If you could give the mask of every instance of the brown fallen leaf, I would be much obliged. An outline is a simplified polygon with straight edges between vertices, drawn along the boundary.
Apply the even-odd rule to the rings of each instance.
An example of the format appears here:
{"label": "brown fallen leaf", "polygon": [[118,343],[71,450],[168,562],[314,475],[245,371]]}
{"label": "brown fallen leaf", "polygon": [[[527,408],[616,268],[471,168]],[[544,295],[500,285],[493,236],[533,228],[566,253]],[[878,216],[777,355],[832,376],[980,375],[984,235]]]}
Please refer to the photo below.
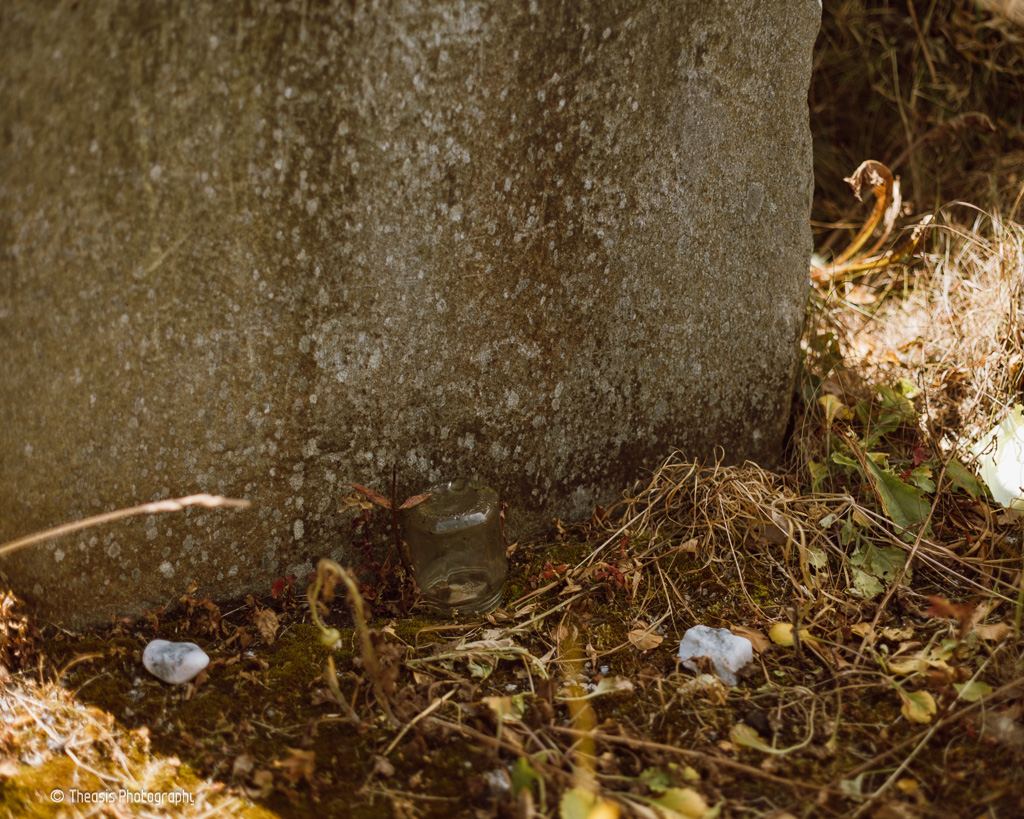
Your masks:
{"label": "brown fallen leaf", "polygon": [[651,650],[660,646],[664,639],[662,636],[643,628],[630,630],[627,635],[629,642],[636,648],[642,651]]}
{"label": "brown fallen leaf", "polygon": [[273,644],[279,625],[279,621],[275,612],[270,609],[263,609],[256,612],[254,616],[254,622],[260,634],[264,641],[268,646]]}
{"label": "brown fallen leaf", "polygon": [[998,623],[974,626],[974,631],[981,639],[989,641],[997,642],[1004,639],[1014,631],[1010,624],[1003,622]]}
{"label": "brown fallen leaf", "polygon": [[747,638],[751,643],[755,651],[759,654],[771,646],[771,641],[761,631],[744,626],[730,626],[730,631],[737,636],[741,636]]}

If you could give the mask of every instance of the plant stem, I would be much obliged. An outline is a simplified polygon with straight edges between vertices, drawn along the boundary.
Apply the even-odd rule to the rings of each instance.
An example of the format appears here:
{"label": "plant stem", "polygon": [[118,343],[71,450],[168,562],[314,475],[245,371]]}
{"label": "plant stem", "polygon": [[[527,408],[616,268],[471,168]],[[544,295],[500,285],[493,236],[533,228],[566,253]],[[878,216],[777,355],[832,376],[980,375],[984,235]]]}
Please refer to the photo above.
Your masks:
{"label": "plant stem", "polygon": [[393,471],[391,493],[391,508],[393,532],[395,543],[395,549],[409,579],[413,576],[411,564],[408,556],[403,549],[399,529],[397,494],[397,467],[393,463]]}

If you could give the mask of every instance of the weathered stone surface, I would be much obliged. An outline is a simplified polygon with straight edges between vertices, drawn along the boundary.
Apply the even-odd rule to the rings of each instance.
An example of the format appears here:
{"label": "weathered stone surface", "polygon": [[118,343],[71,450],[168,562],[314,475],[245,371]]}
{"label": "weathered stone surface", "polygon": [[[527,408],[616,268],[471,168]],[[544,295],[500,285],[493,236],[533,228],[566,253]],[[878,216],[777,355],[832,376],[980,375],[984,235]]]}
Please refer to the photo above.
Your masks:
{"label": "weathered stone surface", "polygon": [[71,623],[129,614],[177,599],[192,578],[211,597],[268,589],[274,576],[302,572],[322,554],[347,559],[347,519],[338,510],[344,481],[383,486],[394,463],[408,493],[457,474],[477,474],[510,501],[513,534],[590,512],[676,445],[698,458],[721,446],[729,460],[774,458],[786,423],[807,282],[811,164],[805,95],[820,8],[815,0],[780,3],[632,2],[270,2],[137,3],[121,0],[68,4],[8,0],[0,6],[0,345],[0,540],[125,505],[201,491],[251,498],[250,511],[198,510],[119,523],[0,558],[0,571],[42,614]]}

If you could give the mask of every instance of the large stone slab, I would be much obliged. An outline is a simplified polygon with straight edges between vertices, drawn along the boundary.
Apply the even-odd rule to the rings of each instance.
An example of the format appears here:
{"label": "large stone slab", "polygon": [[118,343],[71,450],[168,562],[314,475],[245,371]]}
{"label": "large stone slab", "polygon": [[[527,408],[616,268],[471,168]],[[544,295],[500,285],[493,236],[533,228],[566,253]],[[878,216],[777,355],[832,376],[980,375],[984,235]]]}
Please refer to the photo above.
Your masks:
{"label": "large stone slab", "polygon": [[199,510],[114,524],[0,558],[4,578],[42,614],[71,624],[130,614],[176,599],[192,579],[214,598],[267,589],[275,576],[304,570],[323,554],[349,559],[347,518],[338,512],[345,481],[383,486],[396,464],[403,492],[464,472],[482,476],[510,502],[513,535],[590,512],[677,445],[697,459],[720,447],[729,460],[771,460],[778,454],[789,405],[807,285],[811,164],[806,95],[820,10],[816,0],[780,3],[632,2],[270,2],[138,3],[122,0],[69,4],[8,0],[0,6],[0,345],[0,540],[121,506],[201,491],[251,498],[249,512]]}

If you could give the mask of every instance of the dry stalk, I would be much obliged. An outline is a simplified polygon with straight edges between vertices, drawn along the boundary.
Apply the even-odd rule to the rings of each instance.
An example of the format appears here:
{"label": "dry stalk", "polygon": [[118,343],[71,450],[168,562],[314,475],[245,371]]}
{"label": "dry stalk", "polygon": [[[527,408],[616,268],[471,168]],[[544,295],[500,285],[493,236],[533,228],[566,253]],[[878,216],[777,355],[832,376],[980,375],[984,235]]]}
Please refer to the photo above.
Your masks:
{"label": "dry stalk", "polygon": [[250,501],[206,494],[199,494],[175,499],[163,500],[101,514],[28,535],[0,545],[0,556],[29,545],[52,538],[133,516],[180,511],[186,507],[195,505],[211,508],[222,507],[243,509],[250,507]]}
{"label": "dry stalk", "polygon": [[[400,729],[401,724],[391,710],[383,685],[379,662],[367,627],[362,597],[351,573],[329,558],[322,558],[318,564],[316,576],[308,591],[308,600],[312,618],[315,624],[321,631],[323,641],[331,647],[341,638],[338,631],[325,625],[319,615],[318,606],[321,591],[331,574],[344,583],[348,591],[348,599],[360,642],[363,665],[372,683],[379,704],[391,726]],[[347,701],[341,694],[332,657],[329,657],[327,681],[333,694],[346,713],[347,718],[356,723],[362,722]]]}

